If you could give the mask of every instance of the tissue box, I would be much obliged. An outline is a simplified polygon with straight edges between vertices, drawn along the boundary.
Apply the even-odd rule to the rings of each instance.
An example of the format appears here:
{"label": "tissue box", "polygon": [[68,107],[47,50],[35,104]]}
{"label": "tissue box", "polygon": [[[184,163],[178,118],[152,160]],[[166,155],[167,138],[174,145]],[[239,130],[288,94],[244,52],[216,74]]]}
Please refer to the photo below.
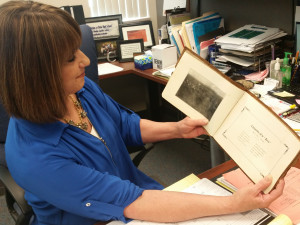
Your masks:
{"label": "tissue box", "polygon": [[153,68],[152,60],[152,56],[150,55],[137,55],[139,56],[135,56],[134,59],[135,68],[142,70],[149,69]]}
{"label": "tissue box", "polygon": [[175,46],[174,45],[166,44],[160,44],[162,45],[157,45],[152,47],[153,66],[154,69],[156,69],[160,70],[171,66],[176,64],[177,60],[177,50]]}

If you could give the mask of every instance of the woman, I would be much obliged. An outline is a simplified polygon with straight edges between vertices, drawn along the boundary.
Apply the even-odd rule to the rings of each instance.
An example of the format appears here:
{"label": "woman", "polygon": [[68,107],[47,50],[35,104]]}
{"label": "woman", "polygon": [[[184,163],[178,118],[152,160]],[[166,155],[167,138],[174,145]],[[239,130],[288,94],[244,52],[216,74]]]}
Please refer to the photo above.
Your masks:
{"label": "woman", "polygon": [[11,117],[6,142],[6,157],[9,169],[14,179],[25,191],[25,197],[35,212],[34,224],[90,225],[98,221],[138,219],[151,221],[168,222],[182,221],[204,216],[240,212],[260,207],[266,207],[281,194],[284,186],[282,181],[278,184],[277,188],[267,195],[260,194],[270,183],[270,178],[266,178],[257,184],[241,190],[229,197],[218,197],[161,191],[162,186],[136,169],[127,152],[126,145],[139,145],[174,138],[191,138],[207,133],[203,127],[208,121],[186,118],[178,122],[170,123],[160,123],[141,119],[134,113],[118,104],[102,92],[100,88],[85,77],[84,68],[89,65],[89,60],[79,49],[81,38],[80,30],[77,24],[67,12],[54,7],[30,1],[13,1],[3,4],[0,8],[0,97]]}

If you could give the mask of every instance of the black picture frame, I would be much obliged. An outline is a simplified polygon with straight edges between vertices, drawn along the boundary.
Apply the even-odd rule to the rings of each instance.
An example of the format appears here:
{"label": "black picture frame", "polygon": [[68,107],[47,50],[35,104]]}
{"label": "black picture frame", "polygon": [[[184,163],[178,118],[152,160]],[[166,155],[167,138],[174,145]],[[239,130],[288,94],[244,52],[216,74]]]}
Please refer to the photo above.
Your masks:
{"label": "black picture frame", "polygon": [[120,37],[120,34],[119,25],[122,24],[122,14],[117,14],[115,15],[104,16],[98,17],[93,17],[85,18],[85,21],[86,25],[90,26],[92,30],[93,34],[94,40],[111,39]]}
{"label": "black picture frame", "polygon": [[143,39],[144,43],[144,47],[148,49],[155,45],[155,41],[154,36],[152,22],[150,21],[141,21],[143,22],[129,23],[124,23],[119,25],[120,29],[120,39],[124,40],[128,40]]}
{"label": "black picture frame", "polygon": [[134,60],[134,58],[133,54],[136,53],[143,52],[144,48],[144,40],[142,39],[135,39],[133,40],[118,40],[117,42],[117,46],[118,58],[119,62],[129,62]]}
{"label": "black picture frame", "polygon": [[[118,52],[117,47],[118,49],[117,43],[118,39],[117,38],[115,39],[111,39],[95,40],[95,42],[97,53],[97,57],[98,61],[113,60],[113,59],[117,59],[118,55]],[[109,54],[109,59],[108,58],[108,52]]]}

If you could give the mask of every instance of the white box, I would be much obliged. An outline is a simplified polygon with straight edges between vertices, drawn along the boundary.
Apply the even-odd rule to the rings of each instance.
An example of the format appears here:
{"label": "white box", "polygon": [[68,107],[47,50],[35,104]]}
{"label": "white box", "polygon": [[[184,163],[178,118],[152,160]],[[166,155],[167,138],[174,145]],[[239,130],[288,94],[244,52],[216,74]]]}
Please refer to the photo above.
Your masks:
{"label": "white box", "polygon": [[176,64],[177,60],[177,51],[176,46],[168,44],[160,44],[162,45],[157,45],[152,47],[153,66],[153,69],[157,69],[160,70],[171,66]]}

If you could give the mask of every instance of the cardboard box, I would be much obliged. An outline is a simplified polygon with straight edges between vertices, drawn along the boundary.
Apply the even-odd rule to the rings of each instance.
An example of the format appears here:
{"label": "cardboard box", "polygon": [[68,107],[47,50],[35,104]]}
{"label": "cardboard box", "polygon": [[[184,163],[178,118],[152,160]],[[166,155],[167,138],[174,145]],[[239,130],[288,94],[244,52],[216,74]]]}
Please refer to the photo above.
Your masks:
{"label": "cardboard box", "polygon": [[176,64],[177,60],[177,51],[176,46],[168,44],[160,44],[162,45],[157,45],[152,47],[153,66],[153,69],[157,69],[160,70]]}

